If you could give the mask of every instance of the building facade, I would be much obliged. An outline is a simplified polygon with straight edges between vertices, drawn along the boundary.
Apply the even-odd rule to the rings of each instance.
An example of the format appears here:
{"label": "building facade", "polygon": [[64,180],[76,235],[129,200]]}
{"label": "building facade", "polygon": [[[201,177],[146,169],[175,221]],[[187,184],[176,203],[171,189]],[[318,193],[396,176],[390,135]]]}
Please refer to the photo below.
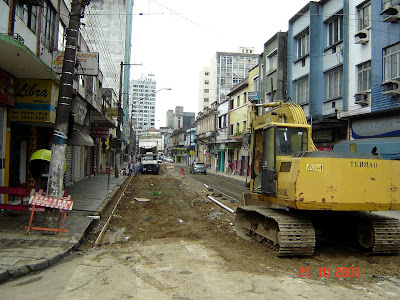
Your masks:
{"label": "building facade", "polygon": [[206,107],[209,107],[211,103],[210,100],[210,70],[207,66],[200,72],[199,79],[200,77],[199,86],[199,97],[198,110],[199,112],[203,111]]}
{"label": "building facade", "polygon": [[[313,137],[317,147],[330,150],[336,142],[346,139],[396,135],[399,129],[395,126],[400,105],[398,89],[399,69],[396,61],[399,57],[400,34],[392,34],[400,32],[396,6],[400,1],[328,1],[311,2],[289,21],[288,44],[288,95],[303,107],[307,117],[313,124]],[[363,132],[362,128],[378,128],[383,121],[393,124],[381,130]]]}
{"label": "building facade", "polygon": [[209,90],[210,92],[209,103],[217,102],[218,103],[222,102],[227,99],[227,96],[230,91],[230,89],[239,83],[247,77],[249,70],[258,64],[259,55],[254,53],[254,48],[249,48],[241,47],[238,52],[217,52],[211,60],[210,69],[210,79],[209,84],[210,86]]}
{"label": "building facade", "polygon": [[[56,0],[32,1],[2,1],[0,3],[0,26],[2,34],[0,34],[0,75],[1,85],[5,87],[0,94],[0,186],[17,186],[38,187],[39,182],[29,171],[29,159],[36,150],[52,148],[55,121],[63,53],[70,12],[69,3]],[[69,117],[69,128],[66,152],[67,167],[64,176],[64,185],[67,186],[88,176],[106,170],[106,166],[111,164],[106,148],[101,148],[102,140],[108,138],[110,133],[115,133],[117,116],[113,115],[112,107],[116,102],[115,93],[103,94],[103,74],[98,63],[100,56],[85,39],[79,31],[77,61],[79,65],[75,71],[72,100]],[[7,201],[6,196],[0,196],[3,203]],[[87,62],[91,64],[89,70]],[[44,179],[44,189],[46,184]]]}
{"label": "building facade", "polygon": [[166,114],[166,126],[174,130],[182,128],[183,127],[188,127],[195,122],[195,113],[193,112],[184,112],[184,110],[183,106],[175,106],[175,111],[171,110],[168,110]]}
{"label": "building facade", "polygon": [[155,126],[156,95],[156,81],[153,74],[149,74],[145,75],[143,74],[140,79],[131,81],[131,93],[130,93],[132,102],[131,117],[132,123],[135,128],[137,135],[143,134],[150,128]]}
{"label": "building facade", "polygon": [[259,93],[258,98],[263,103],[273,102],[277,100],[282,100],[287,98],[286,91],[287,93],[287,32],[278,32],[264,44],[264,51],[260,56],[260,60],[259,64],[260,68],[260,76],[254,78],[259,81],[259,86],[257,87],[258,83],[256,81],[253,85],[255,92],[259,88]]}

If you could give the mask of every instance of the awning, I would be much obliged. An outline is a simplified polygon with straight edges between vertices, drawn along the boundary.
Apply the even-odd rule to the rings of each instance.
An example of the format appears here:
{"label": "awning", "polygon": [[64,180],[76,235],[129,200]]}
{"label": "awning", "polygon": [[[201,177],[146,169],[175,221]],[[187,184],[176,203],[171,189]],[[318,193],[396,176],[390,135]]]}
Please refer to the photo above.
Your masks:
{"label": "awning", "polygon": [[187,148],[172,148],[169,150],[183,151],[187,151]]}
{"label": "awning", "polygon": [[53,72],[50,67],[45,64],[41,59],[26,46],[13,37],[4,34],[0,34],[0,68],[18,78],[24,78],[47,79],[58,81],[60,77],[57,73]]}
{"label": "awning", "polygon": [[75,129],[74,128],[72,138],[68,140],[67,144],[72,145],[94,146],[94,142],[92,138],[87,134]]}

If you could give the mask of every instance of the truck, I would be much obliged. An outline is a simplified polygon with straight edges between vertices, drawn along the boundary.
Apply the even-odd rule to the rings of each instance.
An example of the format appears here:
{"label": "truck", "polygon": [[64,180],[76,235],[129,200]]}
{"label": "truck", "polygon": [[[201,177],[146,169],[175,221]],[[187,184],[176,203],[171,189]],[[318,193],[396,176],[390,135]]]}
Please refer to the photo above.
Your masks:
{"label": "truck", "polygon": [[[301,107],[295,103],[286,101],[278,101],[273,103],[253,104],[249,105],[251,164],[250,192],[243,194],[241,204],[236,211],[234,226],[237,234],[246,239],[252,238],[274,249],[279,257],[310,256],[314,255],[316,240],[326,240],[340,243],[361,250],[370,254],[396,254],[400,252],[400,222],[396,219],[373,213],[370,211],[400,210],[400,161],[383,159],[379,153],[370,153],[317,151],[312,139],[312,130]],[[260,107],[267,108],[267,112],[260,116],[258,111]]]}
{"label": "truck", "polygon": [[161,164],[157,158],[157,142],[153,141],[143,141],[139,140],[139,153],[141,161],[141,172],[142,174],[147,173],[151,173],[157,175],[159,174]]}

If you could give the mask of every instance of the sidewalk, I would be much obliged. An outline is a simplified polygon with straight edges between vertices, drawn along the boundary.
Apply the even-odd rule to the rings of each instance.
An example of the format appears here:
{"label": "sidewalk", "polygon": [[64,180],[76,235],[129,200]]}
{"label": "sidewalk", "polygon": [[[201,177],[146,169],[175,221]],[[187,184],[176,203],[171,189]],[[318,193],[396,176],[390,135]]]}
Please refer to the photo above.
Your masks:
{"label": "sidewalk", "polygon": [[73,210],[68,213],[64,227],[68,232],[62,234],[60,238],[56,235],[47,235],[40,231],[32,231],[30,235],[25,235],[26,230],[25,227],[29,222],[30,212],[24,212],[19,217],[19,212],[4,210],[0,213],[0,282],[32,272],[43,269],[53,264],[65,256],[74,249],[78,247],[93,219],[87,216],[99,215],[106,206],[109,201],[118,190],[122,183],[130,177],[120,175],[117,179],[112,173],[110,176],[109,188],[107,191],[108,183],[108,175],[98,175],[80,181],[71,186],[66,187],[67,192],[71,197],[74,202]]}
{"label": "sidewalk", "polygon": [[[46,268],[60,260],[78,247],[93,219],[87,216],[99,215],[103,210],[125,180],[130,178],[126,176],[120,176],[117,179],[112,173],[110,176],[109,188],[107,191],[108,181],[108,175],[104,174],[99,174],[80,181],[66,188],[67,192],[71,197],[74,202],[73,210],[68,213],[64,227],[68,232],[62,234],[60,238],[56,235],[47,235],[39,231],[32,231],[30,235],[25,235],[26,230],[25,227],[29,222],[30,212],[24,211],[21,216],[16,211],[4,210],[0,213],[0,282]],[[208,172],[221,176],[229,177],[240,181],[245,182],[246,176],[233,175],[220,172],[215,173],[215,169],[208,169]],[[200,191],[205,189],[203,184],[193,180],[192,188]],[[185,165],[178,164],[173,164],[175,167],[176,177],[179,172],[179,168]]]}

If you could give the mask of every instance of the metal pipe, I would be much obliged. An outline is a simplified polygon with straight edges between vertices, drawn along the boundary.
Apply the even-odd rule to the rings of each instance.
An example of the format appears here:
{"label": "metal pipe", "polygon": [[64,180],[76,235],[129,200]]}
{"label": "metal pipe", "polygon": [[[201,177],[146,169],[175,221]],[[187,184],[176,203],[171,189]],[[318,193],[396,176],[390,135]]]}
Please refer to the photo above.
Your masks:
{"label": "metal pipe", "polygon": [[226,206],[220,202],[216,200],[210,196],[208,196],[208,198],[218,205],[220,206],[229,212],[233,214],[235,214],[235,211]]}

